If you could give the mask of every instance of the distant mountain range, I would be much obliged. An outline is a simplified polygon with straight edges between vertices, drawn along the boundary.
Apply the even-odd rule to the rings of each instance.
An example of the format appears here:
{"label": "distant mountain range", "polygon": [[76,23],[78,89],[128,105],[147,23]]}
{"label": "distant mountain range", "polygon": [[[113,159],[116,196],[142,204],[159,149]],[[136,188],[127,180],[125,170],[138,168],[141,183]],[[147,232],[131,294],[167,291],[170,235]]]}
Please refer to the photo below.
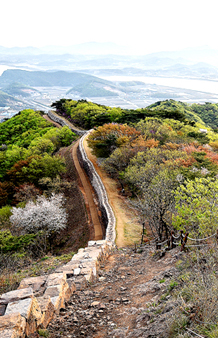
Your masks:
{"label": "distant mountain range", "polygon": [[[0,87],[4,86],[9,85],[13,83],[20,83],[27,86],[39,87],[56,86],[63,86],[70,87],[75,85],[79,85],[85,82],[89,82],[97,79],[96,77],[91,75],[74,72],[56,71],[51,72],[39,71],[29,71],[17,69],[9,69],[4,71],[0,78]],[[105,80],[105,84],[110,82]]]}
{"label": "distant mountain range", "polygon": [[107,43],[87,42],[89,43],[84,43],[71,46],[47,46],[38,48],[34,47],[15,47],[9,48],[0,46],[0,54],[11,55],[30,55],[49,54],[53,54],[57,55],[64,54],[90,54],[88,55],[105,54],[132,54],[130,48],[123,46],[118,45],[114,43]]}
{"label": "distant mountain range", "polygon": [[166,51],[149,54],[150,57],[164,58],[168,58],[173,59],[180,58],[188,60],[196,63],[199,62],[204,62],[214,64],[214,61],[217,65],[218,59],[218,50],[212,48],[208,46],[203,46],[199,47],[188,48],[178,51]]}
{"label": "distant mountain range", "polygon": [[[5,94],[4,99],[7,98],[7,94],[15,95],[28,96],[30,91],[32,92],[37,90],[31,87],[51,87],[55,86],[60,87],[68,87],[72,88],[67,93],[75,92],[83,96],[101,97],[110,96],[115,96],[119,95],[116,92],[118,88],[113,82],[101,79],[92,75],[75,72],[57,71],[50,72],[36,71],[30,71],[15,69],[7,69],[0,77],[0,86],[2,90],[2,95]],[[119,86],[120,91],[125,91],[125,89]]]}
{"label": "distant mountain range", "polygon": [[[90,42],[67,47],[53,46],[48,46],[40,48],[30,47],[14,47],[12,48],[0,47],[0,64],[17,70],[3,73],[0,79],[0,87],[4,87],[14,82],[31,86],[62,86],[71,87],[78,86],[82,93],[91,92],[95,92],[95,88],[89,83],[96,80],[90,76],[101,77],[117,75],[126,76],[171,77],[218,81],[218,51],[207,46],[196,48],[190,48],[177,51],[166,51],[143,55],[129,55],[135,51],[112,43],[102,43]],[[26,73],[19,70],[34,71],[34,74]],[[86,90],[81,88],[86,81]],[[104,87],[102,94],[106,92]]]}
{"label": "distant mountain range", "polygon": [[[28,47],[11,47],[11,48],[0,46],[0,54],[7,55],[29,55],[52,54],[58,55],[69,54],[94,55],[142,55],[142,53],[138,53],[138,51],[126,46],[122,46],[111,42],[106,43],[92,42],[88,42],[69,46],[46,46],[38,48],[30,46]],[[145,52],[144,56],[146,56],[146,60],[157,58],[158,59],[178,59],[194,62],[210,62],[218,59],[218,50],[212,48],[208,46],[202,46],[200,47],[196,47],[183,49],[178,51],[164,51],[146,54]]]}

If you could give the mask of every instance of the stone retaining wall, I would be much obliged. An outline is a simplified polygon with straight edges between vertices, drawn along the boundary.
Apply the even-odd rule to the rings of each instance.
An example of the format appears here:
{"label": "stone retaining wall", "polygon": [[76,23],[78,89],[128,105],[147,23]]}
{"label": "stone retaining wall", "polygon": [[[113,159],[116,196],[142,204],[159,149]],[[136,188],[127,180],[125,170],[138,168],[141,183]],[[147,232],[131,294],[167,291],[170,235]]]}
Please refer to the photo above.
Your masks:
{"label": "stone retaining wall", "polygon": [[106,233],[105,239],[114,243],[116,235],[115,228],[116,220],[112,209],[109,203],[106,191],[100,177],[96,171],[92,163],[88,158],[83,145],[83,142],[86,135],[83,135],[80,140],[78,150],[79,152],[78,157],[80,164],[84,169],[86,172],[95,191],[98,199],[99,205],[102,215],[103,224],[105,225]]}
{"label": "stone retaining wall", "polygon": [[63,118],[56,116],[58,115],[53,114],[52,111],[48,111],[48,114],[47,114],[50,119],[59,124],[62,126],[63,126],[67,125],[72,131],[73,132],[78,135],[81,136],[85,134],[87,132],[85,131],[84,131],[72,128],[72,126],[71,126],[67,123],[68,122],[62,119]]}
{"label": "stone retaining wall", "polygon": [[43,276],[26,278],[22,280],[18,289],[1,295],[0,300],[0,337],[9,338],[25,338],[30,334],[35,332],[40,328],[45,329],[56,313],[59,313],[60,308],[64,308],[66,303],[70,298],[73,292],[85,288],[88,282],[92,282],[97,276],[100,263],[107,259],[113,249],[114,244],[105,240],[99,241],[88,241],[88,247],[80,249],[76,255],[74,255],[70,262],[58,269],[54,273],[47,276]]}
{"label": "stone retaining wall", "polygon": [[[100,263],[107,259],[114,247],[115,237],[115,217],[108,201],[107,194],[103,184],[92,163],[87,156],[83,144],[84,136],[80,139],[79,148],[79,159],[80,163],[87,173],[98,198],[103,220],[106,230],[106,239],[99,241],[88,241],[88,247],[79,249],[78,253],[65,265],[59,268],[52,274],[44,276],[26,278],[22,280],[17,290],[11,291],[1,295],[0,300],[0,337],[9,338],[25,338],[30,334],[35,332],[40,328],[45,328],[60,309],[65,307],[65,303],[69,300],[73,292],[84,288],[97,277]],[[49,112],[48,116],[56,122],[62,125],[68,125],[62,119]],[[70,129],[78,134],[78,130]],[[82,135],[85,132],[81,131]]]}

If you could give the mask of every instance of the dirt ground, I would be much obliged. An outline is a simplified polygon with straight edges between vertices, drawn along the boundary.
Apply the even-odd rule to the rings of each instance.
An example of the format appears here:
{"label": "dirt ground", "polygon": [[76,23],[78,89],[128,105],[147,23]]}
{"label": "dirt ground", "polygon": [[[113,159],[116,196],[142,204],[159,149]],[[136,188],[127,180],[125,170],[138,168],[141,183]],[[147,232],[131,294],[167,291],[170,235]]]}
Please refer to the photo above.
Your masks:
{"label": "dirt ground", "polygon": [[[87,144],[86,137],[84,143],[84,147],[86,151],[88,157],[92,162],[97,172],[101,178],[107,192],[108,196],[109,202],[114,212],[116,219],[116,245],[119,247],[124,247],[128,245],[132,245],[135,243],[139,243],[141,238],[142,227],[137,220],[137,216],[133,209],[131,208],[129,203],[125,196],[122,196],[120,189],[117,186],[117,182],[109,177],[103,169],[98,166],[97,162],[97,158],[92,154],[90,149]],[[84,180],[84,184],[80,187],[85,199],[88,213],[92,210],[93,212],[94,222],[92,221],[93,224],[95,224],[95,239],[99,239],[102,238],[102,231],[96,217],[93,202],[93,198],[90,194],[91,187],[89,182]],[[74,151],[74,161],[78,161]],[[82,169],[77,168],[80,170],[82,176]],[[51,121],[48,117],[44,117]],[[84,192],[86,188],[87,192]],[[90,195],[90,201],[88,200]],[[93,190],[92,193],[93,196]]]}
{"label": "dirt ground", "polygon": [[50,122],[55,126],[58,128],[62,127],[57,123],[51,120],[48,116],[49,115],[43,115],[43,118]]}
{"label": "dirt ground", "polygon": [[72,153],[74,164],[82,184],[82,190],[84,193],[84,198],[86,202],[86,206],[89,213],[91,217],[91,221],[94,228],[94,240],[99,240],[103,238],[103,233],[101,224],[99,218],[99,213],[94,200],[94,192],[88,178],[85,173],[83,169],[81,167],[78,160],[77,153],[77,152],[79,141],[77,141],[72,148]]}
{"label": "dirt ground", "polygon": [[88,157],[92,162],[104,185],[108,195],[109,202],[114,212],[116,219],[116,245],[119,247],[124,247],[128,245],[134,244],[135,242],[139,243],[141,238],[142,227],[138,222],[136,213],[131,208],[128,202],[118,189],[116,181],[110,178],[103,169],[98,166],[97,162],[97,158],[92,154],[90,149],[87,144],[86,137],[84,143],[84,147],[86,151]]}
{"label": "dirt ground", "polygon": [[131,338],[149,338],[147,337],[157,338],[168,337],[166,331],[169,327],[167,320],[172,317],[173,303],[169,306],[166,300],[160,301],[159,307],[157,307],[158,302],[165,291],[175,271],[175,260],[176,251],[168,252],[164,258],[156,259],[152,247],[148,247],[141,253],[135,253],[133,249],[129,248],[125,248],[115,251],[101,268],[99,272],[99,277],[95,283],[89,285],[87,289],[79,290],[74,293],[68,303],[66,309],[62,309],[61,313],[50,324],[48,328],[49,337],[54,338],[64,337],[71,338],[81,337],[98,338],[122,338],[126,337]]}

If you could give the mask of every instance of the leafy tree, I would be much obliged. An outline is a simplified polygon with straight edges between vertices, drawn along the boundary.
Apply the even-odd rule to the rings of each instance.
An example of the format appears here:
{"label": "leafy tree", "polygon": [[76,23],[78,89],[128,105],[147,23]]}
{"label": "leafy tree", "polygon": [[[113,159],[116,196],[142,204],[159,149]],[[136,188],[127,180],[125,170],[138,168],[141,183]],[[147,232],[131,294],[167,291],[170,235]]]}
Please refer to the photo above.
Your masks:
{"label": "leafy tree", "polygon": [[4,143],[7,145],[12,144],[16,144],[22,147],[27,147],[34,138],[38,136],[42,136],[45,133],[50,129],[54,129],[53,125],[42,117],[41,114],[30,109],[27,109],[14,116],[10,119],[0,124],[0,144]]}
{"label": "leafy tree", "polygon": [[157,118],[146,118],[145,120],[141,120],[141,121],[137,123],[136,128],[143,134],[146,139],[152,139],[157,140],[161,143],[159,144],[163,144],[170,138],[172,138],[176,136],[175,130],[174,132],[172,128],[172,127],[168,125],[161,120]]}
{"label": "leafy tree", "polygon": [[136,155],[137,149],[133,148],[126,146],[128,147],[123,147],[115,149],[113,153],[105,160],[102,166],[107,173],[112,177],[114,178],[118,178],[121,172],[124,171],[129,164],[131,159],[132,158]]}
{"label": "leafy tree", "polygon": [[65,162],[60,156],[52,156],[46,153],[44,156],[35,155],[30,157],[25,160],[22,160],[16,163],[7,173],[9,180],[17,184],[21,184],[27,182],[31,182],[37,185],[40,178],[45,177],[55,178],[55,176],[62,173],[66,171]]}
{"label": "leafy tree", "polygon": [[5,185],[0,182],[0,207],[6,204],[6,203],[8,199],[8,194],[6,188],[5,190]]}
{"label": "leafy tree", "polygon": [[6,171],[11,169],[11,168],[15,163],[25,159],[25,158],[29,157],[29,154],[27,149],[19,147],[15,145],[14,144],[11,148],[6,151],[2,152],[0,152],[0,164],[1,162],[0,171],[0,180],[2,181],[5,179]]}
{"label": "leafy tree", "polygon": [[174,209],[174,197],[173,190],[177,187],[179,183],[176,178],[178,174],[174,171],[165,169],[158,172],[156,176],[152,178],[149,185],[142,184],[141,189],[141,193],[138,198],[138,199],[133,202],[139,211],[142,216],[141,218],[145,220],[146,219],[152,232],[154,236],[160,240],[163,240],[163,237],[168,238],[170,232],[171,226],[171,216]]}
{"label": "leafy tree", "polygon": [[67,190],[70,190],[72,187],[74,183],[68,181],[64,179],[57,175],[56,178],[51,179],[50,177],[43,177],[43,178],[39,180],[39,184],[42,188],[43,186],[43,191],[48,195],[50,196],[53,193],[57,194],[62,193],[63,193]]}
{"label": "leafy tree", "polygon": [[186,153],[182,151],[176,150],[172,150],[157,148],[151,148],[146,151],[142,152],[138,152],[136,156],[131,159],[129,165],[126,169],[123,174],[123,178],[131,185],[134,190],[135,187],[137,191],[140,192],[142,188],[148,187],[153,178],[157,175],[159,171],[166,169],[175,170],[180,167],[183,163],[183,159],[187,159],[188,157]]}
{"label": "leafy tree", "polygon": [[12,215],[11,209],[12,207],[8,205],[5,206],[1,208],[0,209],[0,228],[2,232],[2,229],[10,229],[11,225],[10,220],[9,220],[11,215]]}
{"label": "leafy tree", "polygon": [[68,126],[65,126],[61,128],[54,128],[49,130],[43,137],[43,138],[48,139],[52,142],[55,147],[55,150],[57,150],[61,147],[68,146],[72,143],[71,142],[77,138],[76,134],[72,132]]}
{"label": "leafy tree", "polygon": [[32,141],[29,147],[30,152],[33,154],[40,155],[46,153],[52,154],[53,153],[55,149],[55,145],[54,144],[51,140],[45,138],[39,137],[41,138],[37,138]]}
{"label": "leafy tree", "polygon": [[8,181],[1,183],[0,181],[0,207],[4,206],[5,205],[10,203],[13,197],[14,193],[14,189],[15,187],[13,183],[11,182],[6,182]]}
{"label": "leafy tree", "polygon": [[94,154],[98,157],[108,157],[116,148],[124,146],[133,142],[140,136],[140,132],[135,129],[134,127],[130,127],[126,125],[123,125],[115,123],[110,123],[99,127],[92,132],[89,136],[87,142],[88,140],[88,144],[92,149]]}
{"label": "leafy tree", "polygon": [[207,102],[203,104],[192,104],[191,107],[192,111],[202,119],[205,123],[206,124],[212,128],[218,128],[218,104],[215,104]]}
{"label": "leafy tree", "polygon": [[177,212],[173,215],[173,224],[175,228],[180,229],[187,231],[191,233],[195,236],[205,236],[210,235],[217,229],[218,225],[217,198],[218,200],[218,182],[216,179],[207,177],[209,178],[195,178],[195,180],[188,180],[175,191],[176,208]]}

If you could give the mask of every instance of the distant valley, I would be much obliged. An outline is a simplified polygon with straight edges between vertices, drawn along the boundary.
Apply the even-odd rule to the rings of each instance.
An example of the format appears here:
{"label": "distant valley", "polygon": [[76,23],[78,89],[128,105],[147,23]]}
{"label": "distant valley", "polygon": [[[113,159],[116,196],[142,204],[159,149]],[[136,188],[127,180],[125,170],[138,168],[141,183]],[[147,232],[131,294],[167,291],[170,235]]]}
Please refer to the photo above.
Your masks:
{"label": "distant valley", "polygon": [[[27,108],[46,110],[50,109],[50,104],[59,98],[83,99],[110,106],[118,106],[128,109],[134,109],[144,107],[159,100],[170,99],[193,103],[218,102],[218,90],[212,90],[218,81],[218,51],[205,47],[174,52],[162,52],[145,55],[130,55],[126,49],[112,44],[104,44],[90,43],[67,47],[60,47],[50,46],[40,49],[31,47],[23,48],[10,48],[0,47],[0,67],[7,69],[0,77],[0,119],[12,115],[18,111]],[[185,85],[184,80],[198,80],[201,86],[194,88]],[[175,81],[166,80],[166,78],[181,79],[180,86],[175,85]],[[147,78],[153,79],[146,82]],[[210,82],[214,85],[209,86]]]}

